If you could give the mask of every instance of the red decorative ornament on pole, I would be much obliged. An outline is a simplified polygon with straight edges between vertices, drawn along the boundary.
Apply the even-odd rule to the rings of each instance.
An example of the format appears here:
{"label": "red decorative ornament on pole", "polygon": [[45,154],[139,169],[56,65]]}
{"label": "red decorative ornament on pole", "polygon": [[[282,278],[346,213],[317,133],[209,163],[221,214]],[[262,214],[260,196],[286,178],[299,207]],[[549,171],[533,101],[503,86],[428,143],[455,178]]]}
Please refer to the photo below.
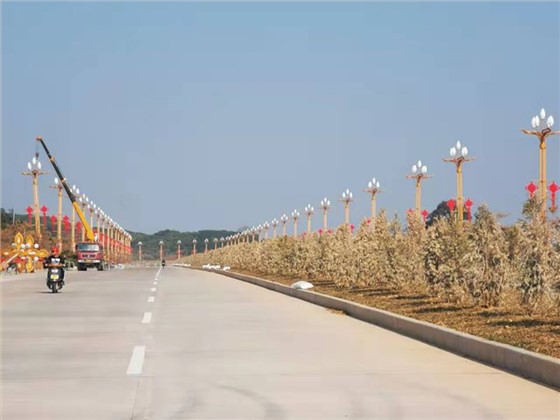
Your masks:
{"label": "red decorative ornament on pole", "polygon": [[56,216],[55,215],[51,215],[50,219],[51,223],[51,229],[54,234],[56,228],[55,224],[57,220]]}
{"label": "red decorative ornament on pole", "polygon": [[33,207],[32,209],[29,205],[28,208],[27,207],[26,211],[28,215],[28,223],[30,224],[32,223],[32,219]]}
{"label": "red decorative ornament on pole", "polygon": [[556,194],[560,189],[560,188],[554,181],[549,185],[548,189],[551,193],[551,207],[548,209],[553,213],[555,213],[557,209],[556,202]]}
{"label": "red decorative ornament on pole", "polygon": [[529,193],[529,198],[531,199],[533,198],[535,193],[538,189],[538,188],[532,181],[527,185],[526,184],[525,188]]}
{"label": "red decorative ornament on pole", "polygon": [[69,218],[66,214],[63,218],[64,228],[64,232],[67,233],[69,228]]}
{"label": "red decorative ornament on pole", "polygon": [[41,211],[43,214],[43,223],[45,227],[45,230],[47,227],[47,218],[46,214],[48,210],[48,209],[44,204],[41,209]]}
{"label": "red decorative ornament on pole", "polygon": [[76,227],[77,233],[81,233],[82,225],[82,224],[79,220],[76,224]]}
{"label": "red decorative ornament on pole", "polygon": [[474,203],[469,198],[465,203],[465,205],[467,209],[467,219],[470,223],[471,219],[471,208]]}
{"label": "red decorative ornament on pole", "polygon": [[427,210],[425,209],[424,209],[421,214],[423,218],[424,224],[426,221],[427,217],[429,214]]}
{"label": "red decorative ornament on pole", "polygon": [[449,208],[451,213],[453,213],[456,206],[456,201],[453,199],[449,199],[451,200],[448,200],[446,204],[447,204],[448,208]]}

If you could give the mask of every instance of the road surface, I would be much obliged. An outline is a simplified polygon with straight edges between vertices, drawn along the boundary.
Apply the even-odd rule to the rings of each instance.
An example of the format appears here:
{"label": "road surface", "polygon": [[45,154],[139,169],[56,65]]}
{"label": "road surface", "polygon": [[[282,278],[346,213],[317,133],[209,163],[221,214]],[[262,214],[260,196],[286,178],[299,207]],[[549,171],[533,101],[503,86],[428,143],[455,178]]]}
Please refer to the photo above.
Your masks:
{"label": "road surface", "polygon": [[67,285],[57,296],[47,291],[42,273],[1,279],[2,293],[2,420],[209,419],[471,419],[493,418],[560,419],[560,393],[517,377],[320,307],[217,274],[167,266],[163,269],[143,268],[109,271],[68,272]]}

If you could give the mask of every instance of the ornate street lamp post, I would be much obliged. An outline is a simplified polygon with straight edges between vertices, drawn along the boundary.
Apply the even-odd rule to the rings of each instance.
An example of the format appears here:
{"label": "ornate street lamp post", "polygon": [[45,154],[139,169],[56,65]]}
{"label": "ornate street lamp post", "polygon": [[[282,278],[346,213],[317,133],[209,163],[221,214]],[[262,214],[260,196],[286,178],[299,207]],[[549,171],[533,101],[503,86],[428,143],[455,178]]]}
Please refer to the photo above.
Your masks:
{"label": "ornate street lamp post", "polygon": [[193,239],[192,244],[193,242],[192,255],[195,255],[197,251],[196,252],[196,248],[197,240],[195,239]]}
{"label": "ornate street lamp post", "polygon": [[475,159],[468,156],[468,150],[466,146],[461,147],[461,143],[457,141],[456,145],[450,149],[450,158],[442,159],[447,162],[455,164],[456,168],[456,178],[457,192],[456,201],[458,216],[458,221],[463,222],[464,209],[463,194],[462,166],[466,162],[472,161]]}
{"label": "ornate street lamp post", "polygon": [[181,240],[177,240],[177,259],[179,260],[181,257]]}
{"label": "ornate street lamp post", "polygon": [[264,235],[264,239],[267,240],[268,238],[268,231],[270,226],[268,222],[267,221],[263,223]]}
{"label": "ornate street lamp post", "polygon": [[343,191],[341,198],[338,200],[340,201],[344,204],[345,210],[345,224],[349,226],[350,220],[350,204],[353,200],[353,196],[349,189],[347,189],[344,193]]}
{"label": "ornate street lamp post", "polygon": [[288,219],[289,218],[285,215],[287,214],[283,214],[280,219],[280,220],[282,224],[282,232],[283,236],[285,236],[287,235],[286,230],[286,226]]}
{"label": "ornate street lamp post", "polygon": [[330,207],[330,200],[327,200],[326,196],[320,203],[321,206],[323,210],[323,229],[326,231],[328,227],[327,214],[328,211]]}
{"label": "ornate street lamp post", "polygon": [[140,240],[138,243],[138,249],[139,261],[142,261],[142,246],[143,244]]}
{"label": "ornate street lamp post", "polygon": [[533,130],[522,130],[523,133],[529,135],[533,135],[537,137],[539,141],[539,192],[541,204],[542,217],[546,217],[546,201],[547,197],[546,174],[546,141],[549,136],[560,134],[560,131],[551,131],[554,124],[554,118],[550,115],[546,120],[546,128],[544,125],[546,114],[545,110],[542,108],[539,115],[533,117],[531,123]]}
{"label": "ornate street lamp post", "polygon": [[205,245],[205,251],[203,252],[207,253],[208,251],[208,246],[209,240],[207,237],[204,241]]}
{"label": "ornate street lamp post", "polygon": [[367,192],[371,194],[371,217],[372,221],[375,219],[376,215],[376,201],[377,193],[381,193],[380,187],[380,183],[374,177],[372,180],[368,182],[368,188],[363,191]]}
{"label": "ornate street lamp post", "polygon": [[422,165],[422,162],[419,160],[417,164],[413,165],[411,174],[406,176],[407,179],[415,179],[416,181],[415,209],[415,213],[419,218],[421,215],[421,192],[422,180],[426,178],[431,178],[432,176],[427,173],[428,169],[426,165]]}
{"label": "ornate street lamp post", "polygon": [[33,207],[34,211],[35,231],[38,238],[40,241],[42,239],[40,218],[39,203],[38,177],[47,173],[47,172],[42,171],[42,167],[41,163],[38,159],[38,154],[37,152],[30,163],[29,161],[27,165],[28,171],[26,172],[22,172],[22,175],[32,176],[33,188]]}
{"label": "ornate street lamp post", "polygon": [[62,218],[62,192],[63,188],[62,184],[56,176],[54,180],[55,185],[51,187],[57,190],[58,205],[57,212],[57,245],[58,249],[62,251],[62,224],[61,226]]}
{"label": "ornate street lamp post", "polygon": [[291,214],[291,217],[294,223],[293,234],[294,237],[297,237],[298,224],[298,220],[300,215],[296,208]]}
{"label": "ornate street lamp post", "polygon": [[213,250],[216,250],[218,245],[218,240],[219,242],[218,238],[214,238],[213,240],[214,246]]}
{"label": "ornate street lamp post", "polygon": [[163,261],[163,247],[164,243],[161,239],[159,242],[160,252],[160,261]]}
{"label": "ornate street lamp post", "polygon": [[275,239],[277,236],[277,227],[279,222],[278,221],[276,218],[274,218],[271,223],[271,224],[273,228],[273,238]]}
{"label": "ornate street lamp post", "polygon": [[307,234],[310,235],[311,233],[311,220],[312,216],[314,213],[314,209],[309,203],[304,209],[304,213],[306,214],[307,218]]}

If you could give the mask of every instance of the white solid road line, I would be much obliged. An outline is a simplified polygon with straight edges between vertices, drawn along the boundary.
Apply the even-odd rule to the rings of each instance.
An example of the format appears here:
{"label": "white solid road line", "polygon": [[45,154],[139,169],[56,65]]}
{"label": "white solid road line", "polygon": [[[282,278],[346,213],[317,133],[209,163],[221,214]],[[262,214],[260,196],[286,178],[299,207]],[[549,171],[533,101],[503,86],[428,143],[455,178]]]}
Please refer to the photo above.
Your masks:
{"label": "white solid road line", "polygon": [[156,292],[156,288],[154,286],[152,289],[151,287],[151,292]]}
{"label": "white solid road line", "polygon": [[127,372],[127,375],[137,375],[142,373],[142,369],[145,353],[145,346],[135,346],[130,361]]}
{"label": "white solid road line", "polygon": [[158,281],[154,281],[153,284],[153,285],[157,285],[158,283]]}
{"label": "white solid road line", "polygon": [[151,303],[155,301],[155,297],[154,296],[150,296],[148,299],[148,302]]}
{"label": "white solid road line", "polygon": [[151,321],[152,317],[152,313],[150,312],[145,312],[143,317],[142,322],[144,324],[149,324]]}

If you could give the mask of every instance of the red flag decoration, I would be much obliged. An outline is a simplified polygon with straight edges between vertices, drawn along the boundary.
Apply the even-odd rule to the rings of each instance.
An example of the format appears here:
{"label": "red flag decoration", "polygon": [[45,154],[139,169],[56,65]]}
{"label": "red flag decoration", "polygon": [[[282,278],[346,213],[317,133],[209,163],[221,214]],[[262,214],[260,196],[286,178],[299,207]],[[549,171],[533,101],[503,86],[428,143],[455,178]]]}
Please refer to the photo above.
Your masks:
{"label": "red flag decoration", "polygon": [[424,209],[421,214],[423,218],[423,221],[426,222],[427,217],[429,213],[428,212],[426,209]]}
{"label": "red flag decoration", "polygon": [[41,211],[43,214],[43,223],[46,229],[47,223],[47,218],[46,214],[48,210],[48,209],[44,204],[41,209]]}
{"label": "red flag decoration", "polygon": [[527,185],[526,184],[525,188],[529,193],[529,198],[533,198],[534,194],[538,189],[538,188],[532,181]]}
{"label": "red flag decoration", "polygon": [[26,210],[26,211],[28,215],[28,223],[31,224],[32,218],[33,209],[29,206],[28,207]]}
{"label": "red flag decoration", "polygon": [[64,227],[64,232],[67,232],[69,227],[69,218],[66,214],[63,219]]}
{"label": "red flag decoration", "polygon": [[473,204],[469,197],[465,203],[465,205],[467,208],[468,213],[467,214],[467,218],[470,223],[471,219],[471,208]]}

